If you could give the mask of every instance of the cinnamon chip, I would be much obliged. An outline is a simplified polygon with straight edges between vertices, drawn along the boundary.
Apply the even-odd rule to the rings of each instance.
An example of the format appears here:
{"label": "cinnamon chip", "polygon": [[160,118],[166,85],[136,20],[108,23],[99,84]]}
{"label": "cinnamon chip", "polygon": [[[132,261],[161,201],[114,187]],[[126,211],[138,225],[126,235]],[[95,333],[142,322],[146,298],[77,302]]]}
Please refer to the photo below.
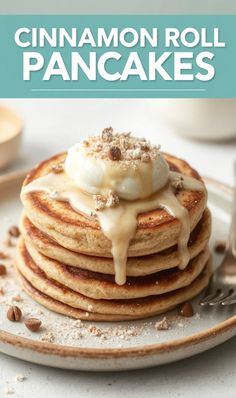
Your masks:
{"label": "cinnamon chip", "polygon": [[187,302],[185,303],[183,303],[179,308],[179,314],[183,316],[184,317],[192,317],[194,315],[194,311],[192,306],[191,303]]}
{"label": "cinnamon chip", "polygon": [[219,254],[223,254],[225,252],[226,246],[226,242],[224,241],[216,241],[215,245],[214,246],[214,251]]}
{"label": "cinnamon chip", "polygon": [[12,226],[8,231],[9,235],[13,237],[19,237],[20,235],[20,231],[18,227],[19,226]]}
{"label": "cinnamon chip", "polygon": [[4,264],[0,264],[0,276],[6,275],[7,271],[6,270],[6,266]]}
{"label": "cinnamon chip", "polygon": [[115,161],[117,161],[121,159],[121,152],[120,148],[116,146],[112,146],[109,150],[108,152],[108,156],[110,160]]}

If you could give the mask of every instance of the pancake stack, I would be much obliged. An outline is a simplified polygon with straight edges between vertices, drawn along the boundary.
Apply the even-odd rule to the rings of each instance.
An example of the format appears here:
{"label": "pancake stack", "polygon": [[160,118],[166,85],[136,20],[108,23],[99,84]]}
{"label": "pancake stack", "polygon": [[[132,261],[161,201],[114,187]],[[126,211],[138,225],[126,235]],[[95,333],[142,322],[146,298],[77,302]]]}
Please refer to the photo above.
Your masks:
{"label": "pancake stack", "polygon": [[[188,244],[190,260],[186,268],[182,270],[178,268],[179,256],[177,244],[181,226],[180,221],[165,210],[160,208],[138,215],[137,231],[129,244],[127,266],[127,277],[125,285],[118,285],[115,281],[115,274],[110,241],[103,233],[96,217],[92,214],[88,216],[74,210],[68,202],[57,200],[43,192],[32,192],[22,196],[24,208],[21,220],[21,236],[18,246],[16,268],[19,279],[25,291],[36,301],[53,311],[79,319],[99,321],[111,321],[136,319],[148,317],[165,312],[194,297],[202,291],[208,284],[211,272],[210,256],[208,245],[211,229],[211,217],[206,205],[206,191],[177,189],[175,194],[179,201],[188,210],[191,232]],[[55,156],[37,166],[26,178],[24,186],[39,178],[52,172],[59,173],[67,155],[63,153]],[[169,155],[163,154],[171,170],[200,180],[199,175],[186,162]]]}

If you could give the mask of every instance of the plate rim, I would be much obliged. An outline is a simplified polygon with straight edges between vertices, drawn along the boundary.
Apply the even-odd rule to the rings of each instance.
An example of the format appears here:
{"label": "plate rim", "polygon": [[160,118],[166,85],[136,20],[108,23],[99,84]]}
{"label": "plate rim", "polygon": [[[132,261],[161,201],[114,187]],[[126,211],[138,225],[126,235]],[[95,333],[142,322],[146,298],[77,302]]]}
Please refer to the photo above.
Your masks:
{"label": "plate rim", "polygon": [[[116,358],[122,358],[134,356],[137,357],[143,357],[149,355],[160,354],[164,352],[174,352],[184,347],[185,348],[196,345],[209,340],[214,336],[214,337],[227,332],[236,326],[236,315],[235,315],[212,327],[199,332],[195,333],[190,336],[180,338],[165,342],[122,348],[98,348],[80,347],[66,346],[59,344],[38,341],[28,338],[16,335],[12,333],[0,329],[0,343],[4,343],[16,347],[23,349],[27,349],[35,351],[41,354],[54,355],[62,357],[103,359]],[[0,186],[10,182],[14,183],[24,178],[28,171],[22,170],[10,173],[0,176]],[[232,194],[232,187],[226,184],[209,177],[204,177],[205,182],[216,187],[224,190],[228,194]]]}

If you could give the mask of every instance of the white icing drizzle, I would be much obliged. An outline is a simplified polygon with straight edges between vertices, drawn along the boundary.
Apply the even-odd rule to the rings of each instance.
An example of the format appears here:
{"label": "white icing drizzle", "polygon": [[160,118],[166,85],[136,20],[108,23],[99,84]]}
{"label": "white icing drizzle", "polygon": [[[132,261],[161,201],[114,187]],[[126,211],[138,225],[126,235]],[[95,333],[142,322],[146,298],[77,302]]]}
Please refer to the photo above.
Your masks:
{"label": "white icing drizzle", "polygon": [[90,217],[92,211],[96,213],[102,230],[104,234],[112,243],[112,252],[115,270],[115,280],[117,284],[122,285],[126,282],[126,271],[127,253],[131,239],[134,237],[137,226],[137,218],[138,214],[161,208],[165,209],[168,213],[179,220],[181,224],[180,234],[178,240],[179,268],[184,269],[187,265],[190,259],[188,247],[188,242],[190,234],[190,221],[188,211],[180,203],[176,197],[173,189],[171,186],[171,181],[183,176],[183,188],[191,191],[201,191],[205,190],[204,184],[200,181],[188,176],[183,175],[175,172],[170,172],[169,177],[169,181],[163,189],[157,192],[148,198],[132,201],[121,200],[119,206],[112,208],[107,208],[101,211],[95,211],[95,205],[92,196],[82,191],[71,182],[64,172],[57,174],[51,173],[35,180],[22,188],[22,196],[32,192],[41,191],[47,193],[51,199],[68,201],[73,209]]}

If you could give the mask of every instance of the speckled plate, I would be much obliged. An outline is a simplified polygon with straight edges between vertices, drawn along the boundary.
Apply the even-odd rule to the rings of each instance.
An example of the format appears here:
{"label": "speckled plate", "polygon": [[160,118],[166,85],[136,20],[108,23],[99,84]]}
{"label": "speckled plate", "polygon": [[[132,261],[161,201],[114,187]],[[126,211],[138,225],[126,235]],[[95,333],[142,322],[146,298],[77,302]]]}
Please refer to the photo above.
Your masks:
{"label": "speckled plate", "polygon": [[[191,318],[185,318],[178,316],[175,310],[167,314],[171,326],[169,330],[157,331],[154,324],[164,316],[160,316],[146,320],[107,324],[103,323],[85,322],[81,323],[60,315],[54,314],[31,300],[20,289],[14,279],[14,271],[13,266],[15,246],[6,248],[10,257],[5,262],[8,267],[7,277],[0,277],[0,286],[3,290],[0,300],[0,351],[15,357],[39,364],[61,368],[84,370],[103,371],[125,370],[148,367],[176,361],[202,352],[218,345],[236,335],[236,324],[235,307],[207,309],[200,308],[198,304],[199,297],[193,301],[195,315]],[[0,242],[5,241],[7,229],[18,222],[21,206],[19,199],[19,191],[25,173],[17,173],[0,178],[0,217],[1,221],[0,236]],[[209,191],[209,205],[213,214],[213,232],[211,242],[211,248],[216,240],[226,239],[228,231],[230,218],[229,214],[231,195],[230,188],[211,180],[206,179],[207,186]],[[6,312],[10,304],[18,305],[22,310],[24,317],[38,317],[42,322],[42,330],[38,333],[31,333],[25,326],[23,322],[15,323],[8,321],[6,317]],[[220,256],[214,254],[214,268],[220,263]]]}

